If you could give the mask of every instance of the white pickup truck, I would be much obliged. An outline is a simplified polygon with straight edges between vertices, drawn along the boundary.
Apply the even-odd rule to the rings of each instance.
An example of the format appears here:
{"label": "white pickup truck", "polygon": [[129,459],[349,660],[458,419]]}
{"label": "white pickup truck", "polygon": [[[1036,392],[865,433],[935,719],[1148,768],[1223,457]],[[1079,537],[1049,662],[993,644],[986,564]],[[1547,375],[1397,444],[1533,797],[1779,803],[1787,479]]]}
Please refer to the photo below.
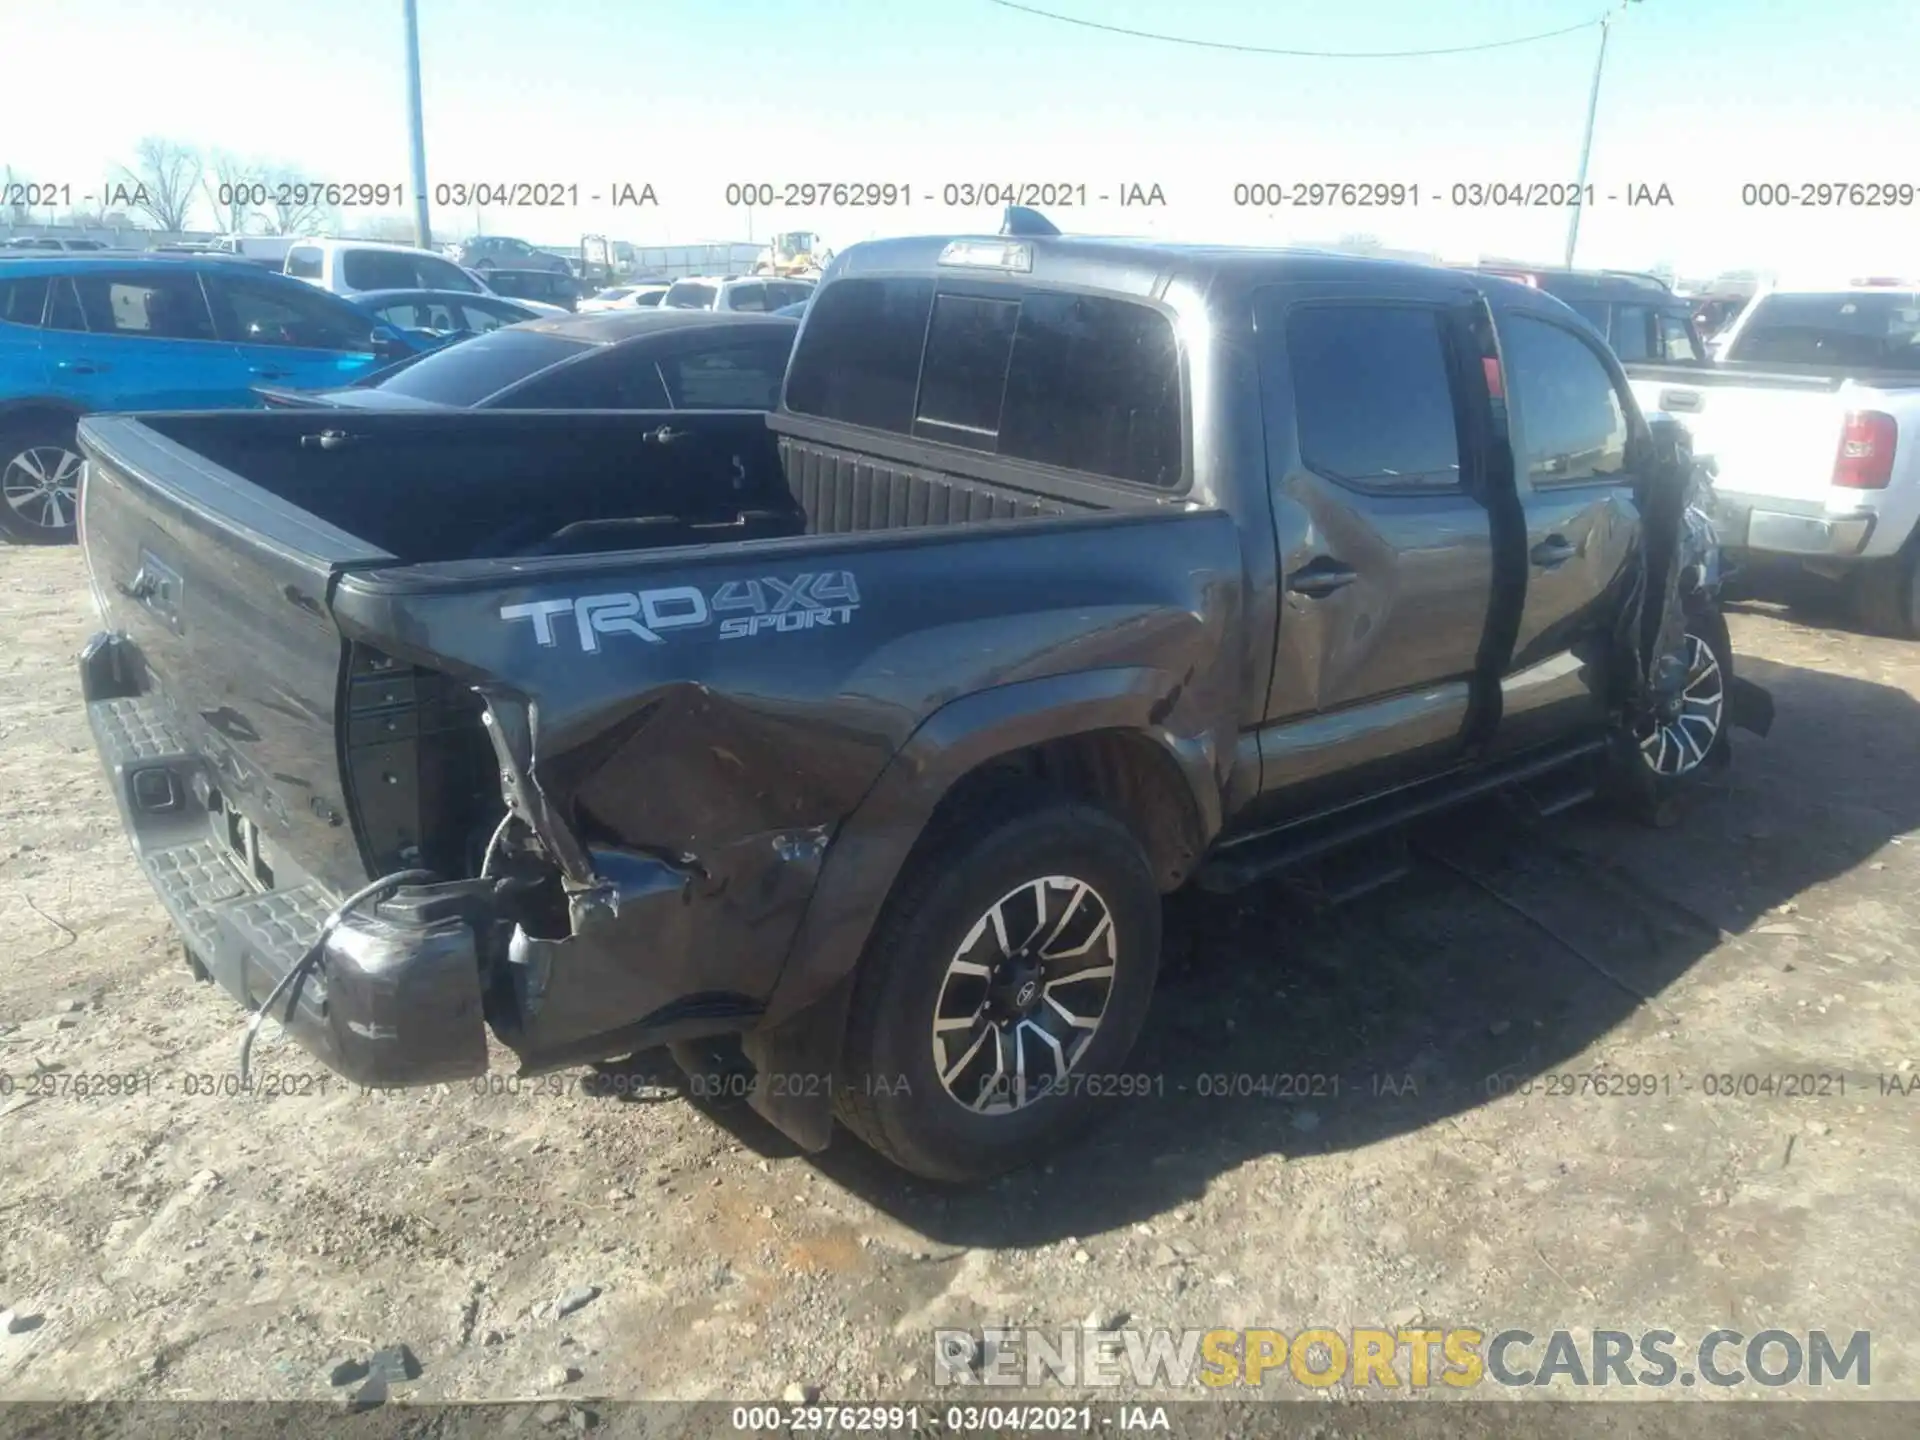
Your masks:
{"label": "white pickup truck", "polygon": [[1719,362],[1703,365],[1628,363],[1624,367],[1643,410],[1669,412],[1693,430],[1696,456],[1711,460],[1716,496],[1715,521],[1732,564],[1786,561],[1845,582],[1859,618],[1882,632],[1920,639],[1920,398],[1920,285],[1874,280],[1826,289],[1772,288],[1757,295],[1730,329]]}

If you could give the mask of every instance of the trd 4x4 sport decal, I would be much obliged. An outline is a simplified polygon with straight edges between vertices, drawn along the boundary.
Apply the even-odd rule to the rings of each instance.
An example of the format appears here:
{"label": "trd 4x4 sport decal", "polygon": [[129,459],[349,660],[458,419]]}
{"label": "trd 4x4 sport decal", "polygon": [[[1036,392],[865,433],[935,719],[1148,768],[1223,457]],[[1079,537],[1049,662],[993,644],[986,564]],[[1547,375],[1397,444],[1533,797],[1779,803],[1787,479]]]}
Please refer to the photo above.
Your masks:
{"label": "trd 4x4 sport decal", "polygon": [[786,633],[849,623],[860,602],[855,576],[850,571],[831,571],[783,579],[772,577],[728,581],[709,592],[692,586],[600,593],[502,606],[499,613],[505,621],[530,620],[538,643],[545,648],[559,644],[562,632],[575,635],[582,652],[599,653],[603,636],[628,635],[653,644],[665,643],[665,632],[717,626],[717,639],[728,640],[770,633]]}

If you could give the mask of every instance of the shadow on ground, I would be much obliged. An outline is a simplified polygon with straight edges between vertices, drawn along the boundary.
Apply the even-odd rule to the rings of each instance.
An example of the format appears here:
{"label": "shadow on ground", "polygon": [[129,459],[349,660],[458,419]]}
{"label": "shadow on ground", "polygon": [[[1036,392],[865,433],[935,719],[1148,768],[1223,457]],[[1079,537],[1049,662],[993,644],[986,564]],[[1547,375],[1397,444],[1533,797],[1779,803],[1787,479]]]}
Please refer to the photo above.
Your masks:
{"label": "shadow on ground", "polygon": [[[1736,735],[1733,768],[1695,794],[1675,828],[1654,831],[1596,805],[1541,821],[1497,799],[1437,820],[1417,836],[1412,876],[1346,907],[1322,910],[1277,883],[1191,907],[1189,955],[1166,969],[1132,1068],[1145,1095],[1110,1100],[1111,1112],[1087,1140],[1063,1148],[1058,1161],[971,1191],[949,1190],[908,1178],[842,1132],[812,1163],[837,1182],[937,1241],[984,1248],[1033,1246],[1125,1227],[1199,1196],[1213,1177],[1259,1155],[1327,1153],[1366,1146],[1464,1112],[1582,1052],[1716,948],[1801,892],[1861,866],[1894,837],[1920,828],[1920,704],[1899,688],[1751,659],[1742,671],[1773,693],[1778,715],[1771,738]],[[743,1103],[701,1105],[750,1149],[773,1157],[798,1153]],[[674,1073],[662,1055],[629,1062],[655,1076]]]}

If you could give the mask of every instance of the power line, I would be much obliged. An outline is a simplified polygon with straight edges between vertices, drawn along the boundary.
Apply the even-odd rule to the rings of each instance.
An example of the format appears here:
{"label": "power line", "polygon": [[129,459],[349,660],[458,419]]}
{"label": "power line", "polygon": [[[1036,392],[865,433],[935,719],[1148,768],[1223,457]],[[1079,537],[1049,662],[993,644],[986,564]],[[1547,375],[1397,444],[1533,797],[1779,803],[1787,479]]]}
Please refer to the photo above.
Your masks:
{"label": "power line", "polygon": [[1457,55],[1513,47],[1568,35],[1601,24],[1601,16],[1556,30],[1472,45],[1395,51],[1325,51],[1276,48],[1194,38],[1128,28],[1057,13],[1009,0],[988,0],[991,4],[1048,20],[1120,36],[1221,51],[1298,58],[1333,59],[1378,59]]}

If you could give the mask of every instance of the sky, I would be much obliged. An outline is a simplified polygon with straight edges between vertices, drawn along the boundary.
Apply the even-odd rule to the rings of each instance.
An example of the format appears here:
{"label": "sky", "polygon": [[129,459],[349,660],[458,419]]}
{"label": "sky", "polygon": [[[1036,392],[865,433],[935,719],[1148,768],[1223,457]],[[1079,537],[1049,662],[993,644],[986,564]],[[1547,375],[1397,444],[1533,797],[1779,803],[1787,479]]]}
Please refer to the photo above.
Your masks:
{"label": "sky", "polygon": [[[1355,234],[1456,260],[1495,256],[1558,264],[1568,232],[1565,208],[1454,205],[1454,186],[1573,182],[1600,30],[1453,57],[1312,59],[1233,53],[1094,32],[981,0],[510,0],[419,0],[428,184],[577,185],[581,203],[557,208],[433,208],[436,241],[480,230],[560,245],[597,232],[643,244],[759,239],[776,230],[813,229],[835,248],[876,235],[995,229],[998,208],[945,206],[946,185],[1049,182],[1087,189],[1086,206],[1042,207],[1065,231],[1235,243],[1315,243]],[[1580,265],[1837,275],[1920,270],[1920,3],[1894,0],[1614,0],[1589,176],[1596,196],[1580,222]],[[408,180],[403,0],[233,6],[229,0],[0,0],[31,12],[32,25],[6,24],[0,163],[19,177],[93,194],[149,135],[351,182]],[[1255,46],[1327,50],[1416,49],[1504,40],[1597,19],[1609,0],[1261,0],[1034,0],[1045,9],[1114,25]],[[728,183],[895,182],[912,202],[881,211],[728,207]],[[1418,189],[1419,204],[1349,209],[1236,204],[1236,184],[1388,181]],[[1743,205],[1744,185],[1822,182],[1906,182],[1913,202],[1885,209]],[[604,200],[618,183],[652,184],[658,207],[611,209]],[[1161,188],[1163,207],[1100,203],[1131,185]],[[1628,206],[1625,196],[1641,185],[1672,204]]]}

